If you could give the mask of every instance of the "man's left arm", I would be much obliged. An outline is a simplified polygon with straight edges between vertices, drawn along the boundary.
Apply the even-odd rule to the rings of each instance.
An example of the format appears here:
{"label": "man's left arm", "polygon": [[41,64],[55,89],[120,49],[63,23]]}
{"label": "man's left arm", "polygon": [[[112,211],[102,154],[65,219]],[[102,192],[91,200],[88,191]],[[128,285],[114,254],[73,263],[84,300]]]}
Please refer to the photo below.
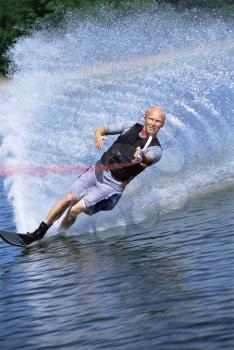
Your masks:
{"label": "man's left arm", "polygon": [[[141,157],[141,163],[142,163],[146,165],[151,165],[156,163],[160,160],[162,155],[162,151],[160,147],[158,146],[150,146],[145,150],[143,151],[139,149],[139,154]],[[137,156],[138,151],[137,153],[136,151],[135,156]]]}

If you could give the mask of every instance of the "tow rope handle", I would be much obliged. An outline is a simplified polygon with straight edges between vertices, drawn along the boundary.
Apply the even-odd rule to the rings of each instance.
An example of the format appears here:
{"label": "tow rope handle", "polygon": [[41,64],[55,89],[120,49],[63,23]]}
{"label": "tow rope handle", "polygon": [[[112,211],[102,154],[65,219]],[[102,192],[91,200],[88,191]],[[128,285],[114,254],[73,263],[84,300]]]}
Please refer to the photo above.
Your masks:
{"label": "tow rope handle", "polygon": [[[148,137],[147,141],[142,150],[142,152],[147,149],[147,148],[151,142],[153,137],[153,136],[151,133]],[[139,154],[134,160],[134,162],[141,159],[141,157]]]}

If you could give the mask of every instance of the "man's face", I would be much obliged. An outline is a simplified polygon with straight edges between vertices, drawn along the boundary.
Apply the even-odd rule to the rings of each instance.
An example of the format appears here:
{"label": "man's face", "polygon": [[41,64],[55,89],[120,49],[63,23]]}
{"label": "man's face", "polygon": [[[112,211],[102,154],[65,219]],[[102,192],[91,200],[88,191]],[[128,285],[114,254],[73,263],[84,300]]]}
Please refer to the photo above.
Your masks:
{"label": "man's face", "polygon": [[145,126],[145,131],[150,134],[153,134],[159,131],[159,130],[164,124],[164,117],[163,113],[160,109],[156,110],[149,111],[145,117],[145,121],[144,128]]}

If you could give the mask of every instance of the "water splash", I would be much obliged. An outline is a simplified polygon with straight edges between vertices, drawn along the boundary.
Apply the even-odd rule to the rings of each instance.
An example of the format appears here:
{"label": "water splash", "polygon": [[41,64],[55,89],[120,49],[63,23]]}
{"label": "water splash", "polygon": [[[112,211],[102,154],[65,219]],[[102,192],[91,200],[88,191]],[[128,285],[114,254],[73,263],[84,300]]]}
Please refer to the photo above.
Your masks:
{"label": "water splash", "polygon": [[[43,176],[20,171],[19,169],[81,169],[93,163],[102,154],[94,148],[93,133],[95,128],[106,123],[142,120],[145,110],[152,105],[163,105],[167,113],[167,121],[159,136],[164,152],[163,158],[158,165],[147,170],[130,184],[117,208],[110,213],[102,213],[103,221],[122,226],[129,222],[138,224],[149,215],[156,220],[162,212],[182,206],[190,195],[203,187],[216,183],[224,183],[233,178],[234,171],[233,98],[233,24],[207,15],[196,17],[196,13],[179,14],[173,10],[164,13],[157,11],[126,18],[99,20],[68,18],[66,30],[47,29],[35,32],[29,37],[20,39],[11,50],[10,54],[16,70],[13,80],[0,91],[1,113],[0,131],[2,138],[0,153],[2,173],[8,169],[14,169],[5,180],[5,186],[14,207],[17,230],[31,230],[39,223],[53,203],[67,191],[77,175],[75,171],[62,172],[51,171]],[[92,231],[101,226],[100,215],[90,218],[82,216],[77,227]],[[106,148],[115,138],[109,137]]]}

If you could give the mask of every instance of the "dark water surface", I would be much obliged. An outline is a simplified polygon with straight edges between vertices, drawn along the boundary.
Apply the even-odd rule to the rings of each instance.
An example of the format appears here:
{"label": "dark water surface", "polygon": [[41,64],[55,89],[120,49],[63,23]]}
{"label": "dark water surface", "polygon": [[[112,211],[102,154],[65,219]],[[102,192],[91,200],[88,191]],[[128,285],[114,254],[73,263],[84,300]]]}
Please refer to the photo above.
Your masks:
{"label": "dark water surface", "polygon": [[[0,311],[0,349],[171,349],[233,349],[234,339],[234,241],[233,234],[234,212],[234,196],[233,185],[207,192],[189,200],[183,209],[175,210],[159,218],[153,228],[146,230],[147,223],[134,227],[129,226],[125,235],[118,237],[103,239],[91,235],[50,238],[25,250],[0,242],[1,255],[0,260],[1,267],[0,284],[1,288]],[[5,206],[5,198],[1,197],[1,228],[13,228],[10,208]]]}

